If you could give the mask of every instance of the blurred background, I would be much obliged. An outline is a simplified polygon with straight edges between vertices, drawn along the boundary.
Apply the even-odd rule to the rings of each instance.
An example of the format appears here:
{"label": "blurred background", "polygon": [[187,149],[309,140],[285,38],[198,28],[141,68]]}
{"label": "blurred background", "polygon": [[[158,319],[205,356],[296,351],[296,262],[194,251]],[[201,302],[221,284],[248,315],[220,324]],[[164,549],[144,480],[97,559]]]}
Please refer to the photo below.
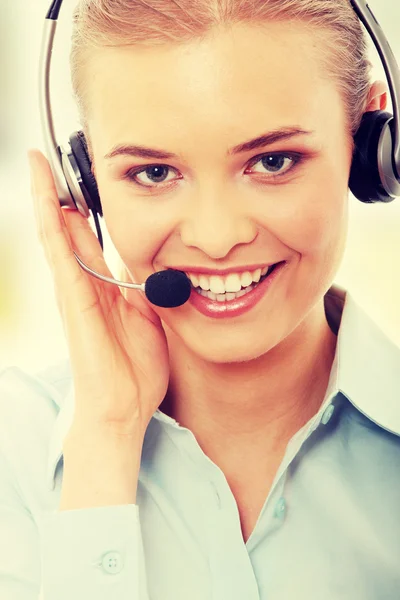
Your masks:
{"label": "blurred background", "polygon": [[[0,79],[1,83],[0,106],[0,268],[0,365],[15,364],[26,370],[35,371],[67,356],[68,351],[54,293],[52,277],[36,233],[26,152],[35,146],[45,152],[39,121],[37,73],[43,22],[51,0],[13,0],[13,2],[0,2]],[[390,204],[365,205],[350,196],[350,227],[346,253],[335,282],[349,290],[360,305],[364,308],[395,343],[400,345],[400,198]],[[69,54],[72,11],[76,4],[76,0],[64,0],[56,35],[52,68],[52,103],[58,142],[65,146],[70,134],[80,128],[70,86],[69,67]],[[388,37],[396,57],[400,63],[400,38],[398,34],[400,19],[400,0],[370,0],[370,4]],[[107,262],[116,277],[117,256],[102,222]],[[371,43],[371,58],[375,66],[375,78],[386,80],[375,50]]]}

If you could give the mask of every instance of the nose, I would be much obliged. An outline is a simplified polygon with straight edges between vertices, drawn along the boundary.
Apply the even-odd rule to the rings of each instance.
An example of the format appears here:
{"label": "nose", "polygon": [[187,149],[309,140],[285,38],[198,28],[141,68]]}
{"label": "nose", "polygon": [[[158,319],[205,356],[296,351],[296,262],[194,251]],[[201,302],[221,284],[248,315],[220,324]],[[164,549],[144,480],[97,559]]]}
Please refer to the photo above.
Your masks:
{"label": "nose", "polygon": [[187,247],[196,247],[213,259],[221,259],[228,255],[232,248],[239,244],[249,244],[257,237],[258,231],[255,223],[246,209],[246,202],[245,198],[235,201],[227,194],[212,192],[208,188],[207,192],[203,191],[192,198],[190,204],[192,208],[186,215],[181,224],[181,240]]}

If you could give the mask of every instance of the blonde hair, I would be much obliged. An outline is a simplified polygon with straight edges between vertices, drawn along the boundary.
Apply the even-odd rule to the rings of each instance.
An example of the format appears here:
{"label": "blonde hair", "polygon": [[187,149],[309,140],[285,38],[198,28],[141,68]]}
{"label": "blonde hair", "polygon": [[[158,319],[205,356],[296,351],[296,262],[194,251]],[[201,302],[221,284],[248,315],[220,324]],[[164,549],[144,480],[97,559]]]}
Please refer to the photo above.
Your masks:
{"label": "blonde hair", "polygon": [[87,124],[89,107],[86,81],[90,81],[89,70],[85,71],[92,50],[103,47],[144,45],[149,46],[186,43],[204,38],[217,27],[233,25],[239,23],[262,27],[265,22],[296,21],[307,24],[318,39],[325,75],[334,78],[344,101],[349,131],[353,137],[358,129],[365,109],[371,84],[370,75],[372,65],[368,58],[368,45],[364,29],[349,0],[80,0],[74,10],[73,17],[72,43],[70,57],[71,79],[74,97],[78,108],[80,120],[88,145],[89,152],[93,165],[94,161]]}
{"label": "blonde hair", "polygon": [[86,82],[89,78],[85,68],[91,50],[101,47],[132,45],[156,45],[185,43],[205,37],[214,27],[244,23],[262,27],[264,22],[279,21],[300,21],[311,26],[320,43],[321,57],[327,75],[335,79],[344,100],[349,129],[353,137],[358,129],[365,110],[371,83],[370,78],[371,63],[368,58],[368,44],[361,22],[351,6],[350,0],[80,0],[74,10],[70,61],[72,89],[79,113],[80,121],[88,143],[90,156],[93,160],[87,123],[88,107]]}

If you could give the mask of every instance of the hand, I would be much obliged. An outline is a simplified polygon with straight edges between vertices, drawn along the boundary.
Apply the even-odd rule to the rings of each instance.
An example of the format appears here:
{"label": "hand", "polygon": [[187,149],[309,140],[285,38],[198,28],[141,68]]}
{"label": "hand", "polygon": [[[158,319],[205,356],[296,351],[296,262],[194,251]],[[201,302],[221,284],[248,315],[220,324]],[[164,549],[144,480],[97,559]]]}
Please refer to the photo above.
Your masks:
{"label": "hand", "polygon": [[73,251],[90,267],[108,277],[113,277],[105,262],[99,242],[85,217],[75,210],[61,208],[49,162],[39,150],[33,149],[28,152],[29,163],[31,170],[31,191],[33,195],[38,235],[52,273],[56,298],[68,344],[75,389],[75,412],[71,431],[77,430],[81,433],[85,428],[104,429],[128,437],[140,431],[144,434],[153,414],[163,400],[167,390],[169,378],[168,346],[161,321],[141,291],[132,292],[127,302],[118,286],[93,278],[82,269],[74,256]]}

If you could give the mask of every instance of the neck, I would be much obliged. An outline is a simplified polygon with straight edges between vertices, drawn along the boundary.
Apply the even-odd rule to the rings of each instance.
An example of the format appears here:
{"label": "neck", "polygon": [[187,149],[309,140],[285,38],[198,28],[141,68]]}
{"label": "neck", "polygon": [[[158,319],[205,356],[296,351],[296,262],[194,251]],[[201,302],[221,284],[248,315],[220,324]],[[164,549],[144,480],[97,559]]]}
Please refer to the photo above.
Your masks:
{"label": "neck", "polygon": [[216,364],[207,362],[190,352],[170,330],[166,329],[170,360],[170,378],[168,392],[159,410],[172,417],[182,426],[191,430],[205,452],[211,457],[234,442],[236,448],[260,447],[259,450],[279,453],[289,440],[319,409],[324,399],[335,354],[337,338],[330,328],[326,320],[323,300],[293,332],[279,344],[260,357],[249,362]]}

